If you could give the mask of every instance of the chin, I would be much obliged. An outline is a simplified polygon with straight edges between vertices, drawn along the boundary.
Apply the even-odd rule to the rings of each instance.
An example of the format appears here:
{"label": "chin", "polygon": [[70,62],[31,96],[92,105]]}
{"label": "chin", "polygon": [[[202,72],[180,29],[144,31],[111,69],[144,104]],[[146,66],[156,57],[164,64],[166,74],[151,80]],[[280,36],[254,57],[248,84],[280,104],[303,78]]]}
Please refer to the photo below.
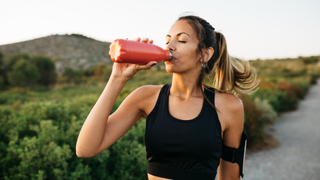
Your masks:
{"label": "chin", "polygon": [[166,69],[167,72],[170,73],[175,73],[170,69]]}
{"label": "chin", "polygon": [[174,67],[171,65],[166,64],[166,71],[169,73],[174,73]]}

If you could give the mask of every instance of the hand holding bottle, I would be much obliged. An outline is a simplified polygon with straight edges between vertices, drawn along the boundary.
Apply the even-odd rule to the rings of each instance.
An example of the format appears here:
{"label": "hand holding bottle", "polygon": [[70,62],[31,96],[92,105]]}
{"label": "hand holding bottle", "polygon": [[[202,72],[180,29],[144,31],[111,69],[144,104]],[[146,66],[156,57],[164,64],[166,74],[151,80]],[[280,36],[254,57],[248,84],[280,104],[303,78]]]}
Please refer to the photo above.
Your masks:
{"label": "hand holding bottle", "polygon": [[[144,64],[136,64],[128,63],[120,62],[122,63],[115,62],[113,65],[112,73],[111,76],[115,78],[123,78],[124,81],[127,81],[133,77],[139,70],[150,69],[152,66],[157,64],[157,61],[151,61]],[[153,42],[153,40],[149,40],[148,38],[143,39],[139,38],[133,40],[140,43],[152,44]],[[114,42],[110,45],[110,49],[109,53],[112,59],[111,52],[113,50],[115,50],[113,44],[114,46]],[[113,48],[111,47],[113,46]]]}
{"label": "hand holding bottle", "polygon": [[167,61],[171,59],[172,58],[172,54],[169,50],[165,50],[158,46],[142,41],[142,42],[120,39],[116,39],[110,46],[109,54],[111,58],[114,62],[122,63],[141,64],[146,64],[150,62],[151,61],[161,62],[162,61]]}

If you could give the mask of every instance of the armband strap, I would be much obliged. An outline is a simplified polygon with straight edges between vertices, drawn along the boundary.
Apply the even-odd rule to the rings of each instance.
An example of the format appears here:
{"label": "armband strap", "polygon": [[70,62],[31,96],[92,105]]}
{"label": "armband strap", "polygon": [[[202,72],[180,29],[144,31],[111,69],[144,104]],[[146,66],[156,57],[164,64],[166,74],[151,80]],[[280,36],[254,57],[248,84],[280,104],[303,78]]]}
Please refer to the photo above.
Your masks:
{"label": "armband strap", "polygon": [[245,158],[247,142],[247,136],[246,132],[243,131],[240,145],[238,149],[228,147],[223,144],[222,149],[222,159],[229,162],[233,163],[237,163],[239,165],[240,175],[243,179],[244,174]]}

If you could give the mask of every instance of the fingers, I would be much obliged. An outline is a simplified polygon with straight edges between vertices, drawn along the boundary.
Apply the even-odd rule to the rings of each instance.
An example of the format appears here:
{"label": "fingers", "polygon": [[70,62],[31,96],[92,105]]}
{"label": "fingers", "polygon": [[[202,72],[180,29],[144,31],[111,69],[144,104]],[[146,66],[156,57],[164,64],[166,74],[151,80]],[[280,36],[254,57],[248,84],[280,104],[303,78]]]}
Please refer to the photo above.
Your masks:
{"label": "fingers", "polygon": [[150,39],[149,41],[149,38],[144,38],[143,37],[142,42],[147,43],[151,43],[152,45],[153,41],[153,40]]}
{"label": "fingers", "polygon": [[145,65],[139,65],[137,68],[138,70],[142,70],[149,69],[153,66],[157,64],[157,62],[156,61],[152,61],[147,64]]}
{"label": "fingers", "polygon": [[142,39],[139,37],[133,40],[140,42],[149,43],[153,44],[153,40],[149,40],[149,38],[144,38]]}
{"label": "fingers", "polygon": [[140,42],[141,40],[141,38],[139,37],[133,40],[136,41]]}
{"label": "fingers", "polygon": [[140,41],[146,43],[150,40],[148,38],[144,38]]}

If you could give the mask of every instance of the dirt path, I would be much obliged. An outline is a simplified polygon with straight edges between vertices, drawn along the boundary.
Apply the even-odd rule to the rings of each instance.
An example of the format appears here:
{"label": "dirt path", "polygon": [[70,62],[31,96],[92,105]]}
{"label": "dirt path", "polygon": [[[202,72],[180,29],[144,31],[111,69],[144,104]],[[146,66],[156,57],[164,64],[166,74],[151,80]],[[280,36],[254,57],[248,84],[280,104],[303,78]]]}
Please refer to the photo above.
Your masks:
{"label": "dirt path", "polygon": [[273,149],[251,154],[246,158],[246,163],[244,180],[320,180],[320,79],[318,83],[310,89],[306,97],[299,105],[298,110],[282,114],[276,124],[271,127],[273,136],[274,136],[279,140],[281,144]]}

